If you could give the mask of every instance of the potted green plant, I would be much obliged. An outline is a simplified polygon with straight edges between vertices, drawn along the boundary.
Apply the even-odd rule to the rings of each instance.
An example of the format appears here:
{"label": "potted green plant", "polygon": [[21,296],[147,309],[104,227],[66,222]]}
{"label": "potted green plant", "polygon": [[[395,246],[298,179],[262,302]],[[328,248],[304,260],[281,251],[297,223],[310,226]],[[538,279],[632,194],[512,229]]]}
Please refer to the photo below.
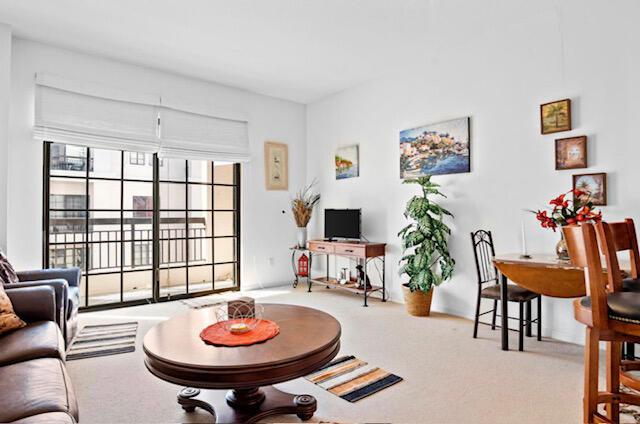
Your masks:
{"label": "potted green plant", "polygon": [[431,181],[431,175],[419,178],[403,180],[403,184],[419,184],[423,194],[414,196],[408,201],[404,214],[405,218],[412,221],[397,234],[402,240],[403,256],[401,260],[399,274],[408,276],[408,282],[403,284],[403,289],[406,308],[411,315],[420,316],[429,316],[434,287],[451,278],[454,270],[455,262],[448,250],[447,239],[451,232],[450,228],[443,222],[444,216],[454,217],[451,213],[430,199],[435,196],[447,197],[439,191],[439,185]]}

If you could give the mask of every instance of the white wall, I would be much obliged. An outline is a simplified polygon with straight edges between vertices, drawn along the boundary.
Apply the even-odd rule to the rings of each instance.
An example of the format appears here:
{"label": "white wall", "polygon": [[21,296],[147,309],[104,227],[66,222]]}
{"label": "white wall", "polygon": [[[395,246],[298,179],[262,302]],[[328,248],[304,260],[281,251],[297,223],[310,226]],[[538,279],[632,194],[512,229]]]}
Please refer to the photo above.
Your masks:
{"label": "white wall", "polygon": [[8,160],[7,156],[9,143],[9,125],[10,95],[11,85],[10,86],[11,62],[12,33],[10,27],[0,23],[0,250],[6,249],[7,241],[7,204],[8,184],[7,180],[8,166]]}
{"label": "white wall", "polygon": [[[303,165],[306,157],[305,144],[305,106],[224,86],[194,80],[174,75],[14,38],[11,68],[11,119],[8,173],[8,253],[18,269],[41,267],[42,234],[42,145],[32,138],[34,107],[34,74],[40,72],[54,75],[69,79],[97,83],[105,86],[145,93],[152,93],[180,99],[196,108],[207,110],[216,109],[238,111],[248,118],[252,162],[243,165],[242,184],[242,287],[277,284],[291,279],[288,247],[295,243],[295,227],[289,214],[282,214],[281,210],[288,210],[288,203],[292,193],[304,183],[306,177]],[[290,172],[290,192],[267,192],[264,188],[263,143],[268,140],[276,140],[289,144]],[[0,84],[0,99],[4,96]]]}
{"label": "white wall", "polygon": [[[455,214],[450,246],[457,263],[455,277],[435,291],[434,309],[472,318],[476,295],[476,278],[469,233],[479,228],[492,229],[498,252],[518,252],[520,247],[520,221],[522,208],[541,208],[552,197],[571,188],[571,171],[554,171],[554,139],[574,135],[588,135],[589,168],[575,172],[608,172],[609,206],[602,208],[606,220],[617,220],[628,216],[640,221],[639,168],[640,149],[637,120],[640,115],[640,51],[638,47],[640,28],[633,22],[640,14],[640,2],[631,2],[573,1],[433,2],[433,16],[425,16],[424,49],[413,56],[398,58],[398,72],[331,96],[307,106],[307,179],[319,178],[322,208],[363,208],[363,234],[371,240],[389,242],[387,275],[392,298],[401,300],[400,279],[397,274],[400,245],[397,233],[405,223],[402,214],[406,202],[417,187],[403,186],[399,177],[399,130],[464,116],[471,116],[471,173],[434,177],[449,197],[441,203]],[[545,298],[543,304],[544,333],[563,340],[582,341],[583,327],[574,321],[570,301]],[[539,104],[567,97],[572,98],[574,131],[540,136]],[[338,145],[360,144],[360,178],[335,181],[332,157]],[[531,251],[551,253],[559,236],[538,228],[533,216],[526,216]],[[316,214],[310,235],[322,236],[321,214]]]}

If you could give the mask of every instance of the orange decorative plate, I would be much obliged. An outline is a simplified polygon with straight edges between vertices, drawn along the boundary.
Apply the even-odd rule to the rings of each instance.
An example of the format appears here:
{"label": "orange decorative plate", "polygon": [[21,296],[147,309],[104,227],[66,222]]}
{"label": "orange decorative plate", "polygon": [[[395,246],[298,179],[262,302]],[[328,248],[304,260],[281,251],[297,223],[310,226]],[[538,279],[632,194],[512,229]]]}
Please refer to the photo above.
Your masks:
{"label": "orange decorative plate", "polygon": [[244,333],[234,334],[227,330],[229,324],[244,322],[240,319],[237,320],[230,320],[226,323],[217,323],[209,326],[202,330],[199,337],[208,344],[223,346],[246,346],[263,342],[276,336],[279,332],[279,327],[274,321],[261,319],[257,326],[252,330]]}

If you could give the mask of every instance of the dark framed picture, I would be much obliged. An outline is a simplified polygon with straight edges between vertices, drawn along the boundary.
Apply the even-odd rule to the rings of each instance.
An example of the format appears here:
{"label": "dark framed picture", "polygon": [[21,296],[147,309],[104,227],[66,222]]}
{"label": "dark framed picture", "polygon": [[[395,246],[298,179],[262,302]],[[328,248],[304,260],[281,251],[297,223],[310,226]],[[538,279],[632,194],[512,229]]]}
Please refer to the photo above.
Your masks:
{"label": "dark framed picture", "polygon": [[593,173],[591,174],[581,174],[573,175],[573,189],[578,190],[584,193],[578,198],[582,201],[586,201],[589,197],[595,206],[607,206],[607,198],[606,173]]}
{"label": "dark framed picture", "polygon": [[564,99],[562,100],[547,103],[540,106],[541,132],[544,135],[558,132],[567,131],[572,129],[571,122],[571,99]]}
{"label": "dark framed picture", "polygon": [[572,169],[587,168],[587,136],[577,136],[579,137],[574,137],[558,139],[555,140],[555,170],[561,170]]}

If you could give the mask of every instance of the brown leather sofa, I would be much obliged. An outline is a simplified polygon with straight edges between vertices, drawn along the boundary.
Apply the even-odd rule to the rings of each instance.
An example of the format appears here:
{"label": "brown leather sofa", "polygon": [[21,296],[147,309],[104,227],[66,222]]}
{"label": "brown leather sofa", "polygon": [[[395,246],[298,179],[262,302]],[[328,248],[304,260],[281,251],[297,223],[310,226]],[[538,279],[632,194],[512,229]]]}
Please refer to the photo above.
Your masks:
{"label": "brown leather sofa", "polygon": [[31,287],[45,285],[51,286],[54,290],[56,297],[56,303],[58,311],[55,320],[58,324],[62,332],[66,347],[70,344],[77,331],[77,319],[80,300],[79,296],[81,271],[79,268],[66,268],[64,269],[47,269],[17,272],[19,282],[4,285],[5,289],[24,287]]}
{"label": "brown leather sofa", "polygon": [[5,423],[35,424],[46,423],[78,423],[78,411],[76,399],[65,366],[65,345],[61,331],[56,321],[59,310],[56,306],[56,293],[52,286],[43,285],[30,287],[9,288],[5,290],[12,302],[15,311],[28,325],[23,328],[0,336],[0,422]]}

